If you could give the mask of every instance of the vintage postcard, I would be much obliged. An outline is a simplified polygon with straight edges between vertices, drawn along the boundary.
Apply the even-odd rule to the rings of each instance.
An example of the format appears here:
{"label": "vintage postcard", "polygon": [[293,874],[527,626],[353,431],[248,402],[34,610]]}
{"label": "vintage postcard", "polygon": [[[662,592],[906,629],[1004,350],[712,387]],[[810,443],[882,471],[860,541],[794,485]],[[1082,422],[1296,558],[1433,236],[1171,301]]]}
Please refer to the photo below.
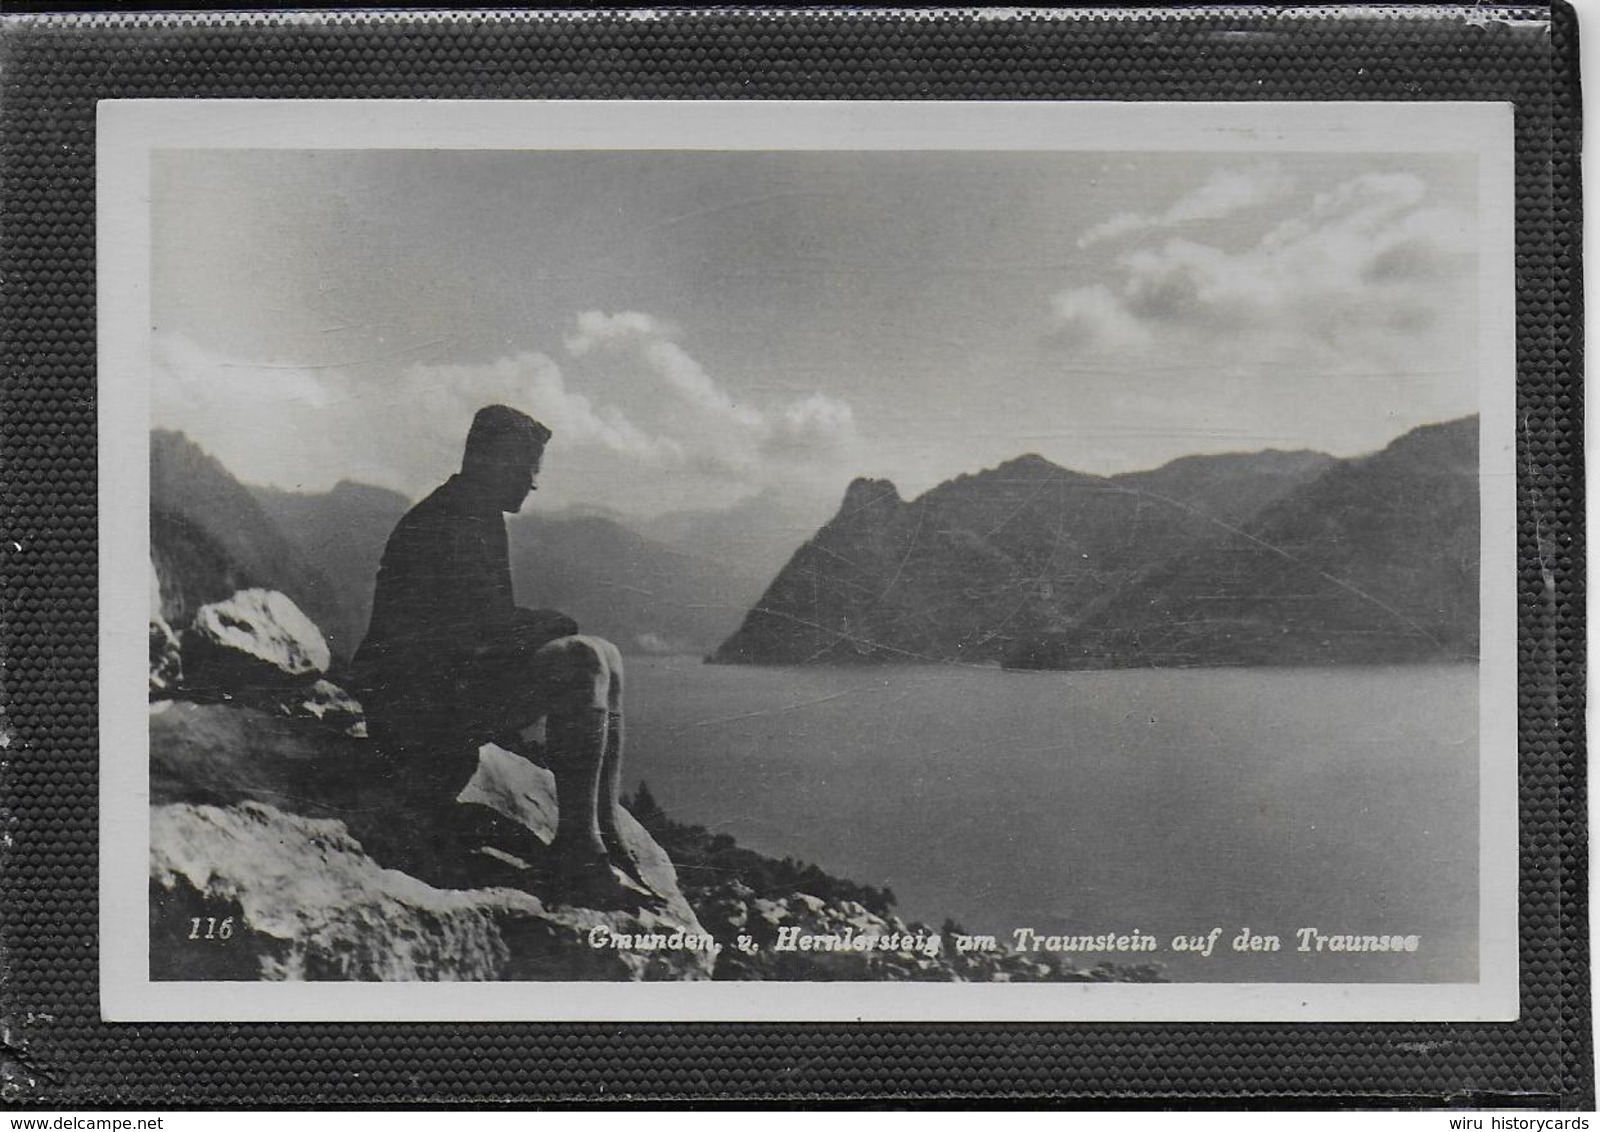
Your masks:
{"label": "vintage postcard", "polygon": [[1507,104],[233,102],[102,102],[99,125],[102,999],[107,1019],[1492,1020],[1518,1016],[1512,110]]}

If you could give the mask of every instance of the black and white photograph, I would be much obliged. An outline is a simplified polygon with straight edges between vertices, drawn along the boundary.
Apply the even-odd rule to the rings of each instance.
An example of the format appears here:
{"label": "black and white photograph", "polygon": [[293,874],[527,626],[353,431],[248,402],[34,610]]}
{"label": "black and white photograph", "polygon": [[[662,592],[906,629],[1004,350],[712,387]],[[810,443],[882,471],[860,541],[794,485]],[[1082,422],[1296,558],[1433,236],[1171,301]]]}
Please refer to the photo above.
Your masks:
{"label": "black and white photograph", "polygon": [[102,920],[104,1009],[115,1019],[1497,1019],[1517,1016],[1511,110],[1492,104],[320,104],[101,104],[101,524],[102,586]]}

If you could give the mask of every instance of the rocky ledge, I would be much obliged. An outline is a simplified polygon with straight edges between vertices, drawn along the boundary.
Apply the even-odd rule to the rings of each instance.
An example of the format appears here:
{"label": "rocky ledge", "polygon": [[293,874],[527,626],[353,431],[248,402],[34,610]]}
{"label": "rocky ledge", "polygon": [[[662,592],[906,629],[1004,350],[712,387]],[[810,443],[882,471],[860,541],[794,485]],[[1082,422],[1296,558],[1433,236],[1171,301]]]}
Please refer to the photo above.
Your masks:
{"label": "rocky ledge", "polygon": [[151,971],[153,978],[444,980],[704,979],[714,972],[712,942],[680,889],[671,859],[640,825],[624,814],[622,834],[655,898],[643,898],[623,886],[599,908],[574,899],[552,880],[546,853],[555,831],[555,786],[549,771],[494,745],[481,747],[477,773],[445,811],[423,813],[379,763],[358,703],[329,676],[330,653],[318,627],[281,593],[253,588],[200,608],[176,630],[153,608],[150,629]]}
{"label": "rocky ledge", "polygon": [[[637,823],[625,819],[623,833],[652,888],[665,896],[659,907],[612,909],[583,907],[541,887],[537,865],[554,832],[555,788],[549,772],[495,746],[482,748],[477,775],[458,798],[461,836],[423,838],[400,798],[387,798],[364,739],[348,738],[310,720],[272,715],[254,708],[178,702],[152,712],[151,957],[154,978],[454,980],[694,979],[711,977],[714,959],[708,948],[682,945],[710,939],[679,889],[670,859]],[[593,942],[621,936],[661,938],[660,948],[594,947]],[[524,835],[514,854],[495,845],[496,816]],[[487,831],[477,847],[467,841],[473,828]]]}
{"label": "rocky ledge", "polygon": [[188,624],[173,627],[152,611],[150,690],[150,964],[154,979],[459,980],[790,980],[1093,981],[1160,978],[1154,968],[1079,970],[1063,960],[1003,953],[960,955],[940,932],[894,914],[892,893],[828,876],[811,865],[761,856],[720,835],[667,818],[642,786],[624,817],[622,834],[656,899],[576,899],[553,880],[547,855],[557,812],[553,777],[535,763],[492,744],[480,748],[478,771],[452,803],[424,814],[381,766],[356,702],[337,683],[320,630],[280,593],[252,589],[198,610]]}

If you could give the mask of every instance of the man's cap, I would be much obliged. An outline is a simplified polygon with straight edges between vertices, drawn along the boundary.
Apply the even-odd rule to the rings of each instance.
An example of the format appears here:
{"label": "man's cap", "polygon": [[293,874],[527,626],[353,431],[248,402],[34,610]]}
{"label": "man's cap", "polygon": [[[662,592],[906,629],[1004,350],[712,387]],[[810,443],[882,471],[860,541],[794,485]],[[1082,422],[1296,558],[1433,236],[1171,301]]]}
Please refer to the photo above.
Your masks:
{"label": "man's cap", "polygon": [[494,449],[502,449],[508,444],[519,444],[534,452],[541,451],[553,434],[550,429],[529,415],[505,405],[496,404],[481,408],[475,415],[466,442],[466,451],[469,455]]}

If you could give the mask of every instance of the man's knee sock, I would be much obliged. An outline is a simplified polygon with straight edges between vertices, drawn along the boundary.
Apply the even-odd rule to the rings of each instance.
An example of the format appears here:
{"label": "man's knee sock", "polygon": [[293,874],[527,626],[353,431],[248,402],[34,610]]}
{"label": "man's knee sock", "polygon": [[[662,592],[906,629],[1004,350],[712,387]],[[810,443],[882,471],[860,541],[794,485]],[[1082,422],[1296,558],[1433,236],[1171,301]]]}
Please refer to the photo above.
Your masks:
{"label": "man's knee sock", "polygon": [[604,759],[599,789],[598,819],[603,836],[610,838],[620,836],[617,825],[619,815],[622,774],[622,757],[624,734],[623,714],[614,710],[608,712]]}
{"label": "man's knee sock", "polygon": [[608,714],[602,708],[587,708],[551,716],[547,726],[546,749],[547,760],[556,783],[558,813],[555,846],[565,851],[604,854],[605,849],[597,823]]}

